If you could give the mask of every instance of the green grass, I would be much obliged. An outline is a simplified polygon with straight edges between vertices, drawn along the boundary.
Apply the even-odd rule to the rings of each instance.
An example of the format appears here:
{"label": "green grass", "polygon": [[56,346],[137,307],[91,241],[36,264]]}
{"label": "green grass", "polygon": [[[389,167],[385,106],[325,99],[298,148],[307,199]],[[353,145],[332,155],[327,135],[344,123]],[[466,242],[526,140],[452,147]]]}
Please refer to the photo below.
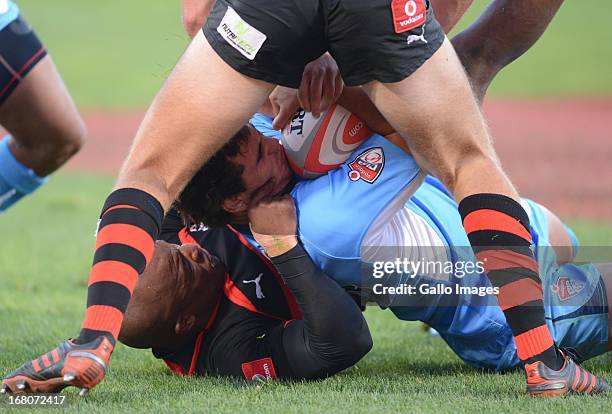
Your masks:
{"label": "green grass", "polygon": [[68,87],[79,106],[92,108],[107,107],[140,107],[148,105],[187,45],[187,36],[181,27],[180,1],[116,0],[55,0],[51,1],[27,0],[18,2],[25,17],[35,29],[50,51]]}
{"label": "green grass", "polygon": [[[609,412],[612,398],[573,397],[554,400],[532,400],[523,395],[524,380],[522,372],[500,375],[477,372],[462,364],[439,338],[431,337],[421,332],[418,324],[397,321],[391,314],[370,308],[366,313],[374,336],[375,346],[371,353],[355,367],[333,378],[313,383],[271,383],[257,388],[235,380],[208,378],[182,378],[171,375],[163,363],[154,359],[148,351],[132,350],[120,345],[114,353],[111,370],[105,381],[85,399],[77,398],[74,389],[66,392],[70,412],[273,412],[438,412],[442,413],[505,412],[540,412],[544,413]],[[48,186],[0,218],[0,232],[3,241],[0,257],[0,374],[6,373],[22,363],[51,349],[59,341],[78,332],[84,309],[86,284],[98,208],[112,185],[110,178],[88,175],[63,174],[55,177]],[[573,220],[572,224],[581,238],[588,244],[612,244],[612,224]],[[604,356],[586,364],[596,373],[611,376],[612,358]],[[0,398],[0,411],[4,411],[6,400]]]}
{"label": "green grass", "polygon": [[[55,0],[51,1],[19,0],[22,10],[49,48],[64,78],[79,106],[90,108],[140,107],[148,105],[187,44],[187,39],[180,24],[179,1],[115,0]],[[501,73],[490,90],[493,96],[518,97],[605,95],[612,95],[612,78],[609,74],[612,63],[612,33],[609,17],[612,12],[612,2],[600,0],[567,0],[541,41],[525,56]],[[477,0],[463,23],[471,22],[489,1]]]}

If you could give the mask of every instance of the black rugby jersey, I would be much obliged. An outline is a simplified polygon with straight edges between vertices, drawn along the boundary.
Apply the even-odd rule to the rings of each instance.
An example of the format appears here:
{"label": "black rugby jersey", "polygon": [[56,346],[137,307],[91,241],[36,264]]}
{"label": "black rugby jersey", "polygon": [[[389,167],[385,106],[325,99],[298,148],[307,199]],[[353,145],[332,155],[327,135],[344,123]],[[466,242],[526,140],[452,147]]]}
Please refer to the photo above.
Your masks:
{"label": "black rugby jersey", "polygon": [[[223,292],[214,317],[202,333],[178,350],[153,349],[154,355],[163,359],[174,372],[189,375],[229,375],[254,380],[281,378],[321,378],[351,366],[369,350],[371,340],[368,329],[359,309],[350,297],[334,282],[315,268],[301,246],[297,246],[289,252],[274,259],[276,266],[247,240],[245,236],[232,226],[210,228],[200,225],[184,228],[181,219],[176,212],[170,212],[165,218],[160,239],[177,244],[197,243],[225,263],[227,273]],[[290,277],[289,288],[282,277]],[[298,295],[298,305],[291,291]],[[285,271],[282,275],[278,272],[284,265]],[[303,310],[305,318],[301,320]]]}

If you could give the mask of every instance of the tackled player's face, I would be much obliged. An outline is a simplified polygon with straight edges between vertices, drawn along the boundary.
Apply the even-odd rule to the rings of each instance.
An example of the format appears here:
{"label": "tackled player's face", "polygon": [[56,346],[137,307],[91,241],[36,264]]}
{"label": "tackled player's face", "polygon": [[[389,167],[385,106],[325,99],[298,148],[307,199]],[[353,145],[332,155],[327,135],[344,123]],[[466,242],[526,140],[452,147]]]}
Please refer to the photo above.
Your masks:
{"label": "tackled player's face", "polygon": [[244,167],[242,178],[247,190],[235,197],[240,201],[237,208],[226,208],[233,212],[247,210],[250,205],[256,204],[263,199],[281,194],[285,192],[292,179],[292,173],[289,167],[283,148],[277,139],[265,137],[249,124],[249,136],[239,154],[230,161]]}
{"label": "tackled player's face", "polygon": [[[153,257],[146,271],[139,277],[126,313],[126,317],[121,331],[122,341],[131,346],[143,347],[179,345],[182,340],[192,337],[204,328],[212,313],[220,297],[225,279],[225,269],[220,261],[205,250],[193,244],[179,246],[157,240]],[[160,336],[169,343],[159,344]]]}

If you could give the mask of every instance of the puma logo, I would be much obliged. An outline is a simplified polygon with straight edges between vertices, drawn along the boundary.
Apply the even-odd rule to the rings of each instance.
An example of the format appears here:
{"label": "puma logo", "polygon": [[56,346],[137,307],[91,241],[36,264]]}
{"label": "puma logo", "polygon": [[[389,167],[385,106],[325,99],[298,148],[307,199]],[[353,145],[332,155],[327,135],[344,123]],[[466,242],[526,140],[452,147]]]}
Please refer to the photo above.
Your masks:
{"label": "puma logo", "polygon": [[425,24],[421,27],[422,31],[421,35],[411,35],[407,37],[407,44],[409,45],[413,43],[419,41],[421,41],[426,44],[429,42],[425,39]]}
{"label": "puma logo", "polygon": [[255,287],[256,289],[255,291],[257,299],[264,299],[265,295],[263,293],[260,283],[260,281],[263,275],[261,272],[258,277],[252,280],[244,280],[243,282],[244,284],[255,283]]}

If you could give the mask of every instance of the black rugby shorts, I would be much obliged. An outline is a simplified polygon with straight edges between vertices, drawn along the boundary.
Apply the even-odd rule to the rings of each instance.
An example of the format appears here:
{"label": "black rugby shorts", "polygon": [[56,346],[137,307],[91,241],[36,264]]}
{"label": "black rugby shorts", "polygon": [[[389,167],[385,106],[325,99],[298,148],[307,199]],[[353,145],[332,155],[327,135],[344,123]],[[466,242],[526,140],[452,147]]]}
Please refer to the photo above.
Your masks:
{"label": "black rugby shorts", "polygon": [[46,50],[30,26],[19,16],[15,20],[10,23],[0,31],[0,106],[9,97],[23,79],[47,54]]}
{"label": "black rugby shorts", "polygon": [[305,65],[328,51],[334,57],[340,68],[345,83],[350,86],[360,85],[375,80],[387,83],[400,81],[409,76],[437,51],[446,36],[435,18],[427,0],[217,0],[203,30],[205,36],[212,47],[227,64],[244,75],[271,83],[295,88],[299,86]]}

